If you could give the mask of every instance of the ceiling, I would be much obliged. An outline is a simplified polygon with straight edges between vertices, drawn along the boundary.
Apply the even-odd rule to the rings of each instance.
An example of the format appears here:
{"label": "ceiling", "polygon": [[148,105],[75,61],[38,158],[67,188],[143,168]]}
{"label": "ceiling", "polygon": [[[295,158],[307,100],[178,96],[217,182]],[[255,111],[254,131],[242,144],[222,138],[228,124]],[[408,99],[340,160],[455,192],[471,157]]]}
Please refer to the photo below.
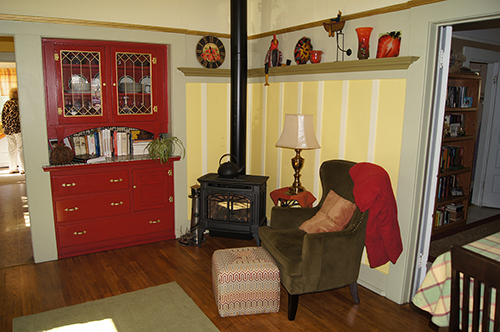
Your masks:
{"label": "ceiling", "polygon": [[453,36],[458,38],[472,40],[474,41],[492,44],[500,46],[500,19],[490,20],[478,21],[453,25]]}

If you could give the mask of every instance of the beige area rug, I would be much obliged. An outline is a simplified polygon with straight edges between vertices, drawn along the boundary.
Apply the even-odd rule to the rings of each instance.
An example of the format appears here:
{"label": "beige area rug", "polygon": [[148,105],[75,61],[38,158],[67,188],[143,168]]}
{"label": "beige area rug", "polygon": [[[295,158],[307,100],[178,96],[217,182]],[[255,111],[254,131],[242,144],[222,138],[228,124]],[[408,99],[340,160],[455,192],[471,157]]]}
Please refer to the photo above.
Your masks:
{"label": "beige area rug", "polygon": [[219,331],[210,320],[176,282],[170,283],[103,299],[32,315],[15,318],[13,322],[13,332],[37,332],[41,331],[74,332],[134,332],[139,331],[143,332],[166,331]]}

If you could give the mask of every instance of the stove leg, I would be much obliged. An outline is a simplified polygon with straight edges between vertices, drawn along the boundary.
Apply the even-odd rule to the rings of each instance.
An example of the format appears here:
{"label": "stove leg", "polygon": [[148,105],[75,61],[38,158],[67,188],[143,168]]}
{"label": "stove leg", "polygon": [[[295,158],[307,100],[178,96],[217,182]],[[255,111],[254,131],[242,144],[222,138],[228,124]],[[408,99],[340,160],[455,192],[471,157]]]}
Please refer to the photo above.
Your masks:
{"label": "stove leg", "polygon": [[198,226],[198,230],[197,234],[198,238],[198,248],[201,248],[201,244],[203,239],[203,234],[205,230],[205,229],[203,226],[202,228],[200,224]]}

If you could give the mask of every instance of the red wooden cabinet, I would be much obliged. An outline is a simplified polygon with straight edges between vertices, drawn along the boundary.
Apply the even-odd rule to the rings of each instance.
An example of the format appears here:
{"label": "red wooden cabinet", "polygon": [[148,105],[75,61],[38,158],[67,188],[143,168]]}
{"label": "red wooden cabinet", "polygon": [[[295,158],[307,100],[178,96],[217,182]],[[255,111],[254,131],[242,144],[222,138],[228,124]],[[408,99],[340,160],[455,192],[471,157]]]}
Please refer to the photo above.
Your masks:
{"label": "red wooden cabinet", "polygon": [[89,165],[67,166],[56,166],[45,168],[50,171],[58,253],[59,258],[63,258],[83,254],[133,245],[175,238],[174,226],[173,181],[173,167],[167,164],[160,164],[155,161],[146,160]]}
{"label": "red wooden cabinet", "polygon": [[[166,45],[78,40],[42,39],[46,102],[46,111],[48,139],[62,140],[73,134],[91,129],[109,127],[124,127],[140,129],[153,133],[155,137],[168,131],[168,62]],[[134,160],[133,156],[124,158],[120,155],[100,164],[86,164],[43,167],[45,171],[50,172],[53,205],[58,253],[60,258],[174,238],[174,195],[172,163],[180,158],[172,158],[167,165],[149,160]]]}
{"label": "red wooden cabinet", "polygon": [[49,137],[61,140],[68,135],[88,129],[110,126],[124,126],[142,129],[155,133],[164,133],[168,131],[167,64],[167,45],[74,40],[42,39],[43,52],[48,132]]}

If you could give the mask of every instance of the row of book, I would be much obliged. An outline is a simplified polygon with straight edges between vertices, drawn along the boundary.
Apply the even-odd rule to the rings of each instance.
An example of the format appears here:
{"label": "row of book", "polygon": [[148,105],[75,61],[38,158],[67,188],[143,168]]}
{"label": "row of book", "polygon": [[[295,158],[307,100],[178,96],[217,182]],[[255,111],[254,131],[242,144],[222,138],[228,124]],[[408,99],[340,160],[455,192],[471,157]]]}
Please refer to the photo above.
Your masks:
{"label": "row of book", "polygon": [[468,108],[472,107],[473,97],[467,97],[467,87],[463,86],[448,86],[447,92],[446,107],[453,108]]}
{"label": "row of book", "polygon": [[451,204],[437,208],[434,215],[434,226],[440,226],[448,224],[452,222],[463,220],[465,216],[465,212],[463,203],[458,203],[454,204]]}
{"label": "row of book", "polygon": [[124,156],[148,154],[146,147],[152,139],[152,133],[150,138],[143,138],[141,130],[125,127],[107,127],[83,131],[67,137],[63,140],[64,144],[72,149],[77,159],[86,159],[100,157]]}
{"label": "row of book", "polygon": [[461,187],[459,187],[459,176],[457,175],[450,175],[448,176],[440,177],[438,182],[437,199],[450,196],[458,196],[463,194],[462,191]]}
{"label": "row of book", "polygon": [[457,170],[463,168],[462,161],[463,154],[465,149],[461,146],[444,145],[442,147],[440,165],[441,171]]}

